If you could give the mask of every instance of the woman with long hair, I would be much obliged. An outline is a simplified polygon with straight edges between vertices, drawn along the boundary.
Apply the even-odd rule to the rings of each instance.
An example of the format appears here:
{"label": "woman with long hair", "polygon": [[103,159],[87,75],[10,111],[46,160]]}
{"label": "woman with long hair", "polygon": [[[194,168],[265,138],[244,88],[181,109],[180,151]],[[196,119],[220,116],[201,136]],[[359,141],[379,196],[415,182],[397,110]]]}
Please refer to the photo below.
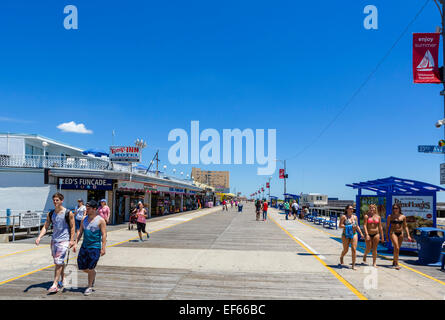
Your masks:
{"label": "woman with long hair", "polygon": [[374,204],[370,204],[368,213],[364,217],[364,226],[366,247],[363,258],[363,262],[366,263],[366,258],[368,253],[372,250],[373,262],[373,267],[377,267],[376,263],[377,259],[377,249],[379,241],[384,243],[384,239],[383,230],[381,222],[381,218],[378,212],[377,206]]}
{"label": "woman with long hair", "polygon": [[357,217],[353,213],[354,209],[352,205],[348,205],[345,209],[345,214],[341,216],[340,220],[339,227],[344,229],[342,235],[343,250],[340,257],[340,266],[344,265],[344,257],[349,249],[349,245],[351,245],[352,259],[352,269],[356,270],[355,266],[356,258],[356,252],[358,240],[357,231],[363,238],[363,234],[358,225]]}
{"label": "woman with long hair", "polygon": [[389,236],[392,243],[394,252],[393,253],[393,267],[399,271],[400,267],[398,263],[399,257],[400,248],[402,244],[403,240],[403,231],[405,231],[409,242],[411,239],[406,221],[406,217],[402,213],[400,204],[395,203],[392,207],[392,211],[390,216],[388,216],[387,223],[387,228]]}

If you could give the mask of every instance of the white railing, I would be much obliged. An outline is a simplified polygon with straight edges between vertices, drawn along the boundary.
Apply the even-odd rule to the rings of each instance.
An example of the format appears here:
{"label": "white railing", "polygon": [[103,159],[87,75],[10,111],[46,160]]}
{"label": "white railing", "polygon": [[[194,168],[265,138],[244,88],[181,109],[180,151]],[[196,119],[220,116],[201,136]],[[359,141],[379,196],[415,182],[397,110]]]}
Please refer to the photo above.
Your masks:
{"label": "white railing", "polygon": [[47,155],[49,156],[37,155],[0,155],[0,167],[33,168],[54,168],[73,169],[96,170],[110,170],[124,172],[130,172],[142,174],[151,177],[157,177],[168,180],[173,182],[182,183],[193,185],[192,181],[188,179],[183,179],[166,175],[160,172],[158,176],[153,172],[146,172],[145,170],[134,168],[130,165],[123,165],[116,163],[112,164],[106,160],[87,157],[77,157],[57,156]]}
{"label": "white railing", "polygon": [[105,170],[109,168],[109,161],[85,157],[50,156],[36,155],[0,155],[0,167],[9,167],[32,168],[62,168],[75,169],[98,170]]}

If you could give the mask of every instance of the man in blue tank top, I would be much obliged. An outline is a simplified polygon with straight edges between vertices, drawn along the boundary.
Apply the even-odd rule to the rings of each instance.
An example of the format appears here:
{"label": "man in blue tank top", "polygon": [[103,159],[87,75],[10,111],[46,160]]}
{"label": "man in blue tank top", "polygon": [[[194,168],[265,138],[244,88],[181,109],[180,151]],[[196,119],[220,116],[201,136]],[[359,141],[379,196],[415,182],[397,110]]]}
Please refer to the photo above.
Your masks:
{"label": "man in blue tank top", "polygon": [[79,229],[77,233],[76,241],[72,250],[76,253],[77,244],[84,234],[84,239],[77,258],[78,265],[78,269],[88,273],[88,286],[83,295],[89,295],[92,293],[96,275],[95,269],[99,258],[105,254],[106,242],[106,222],[101,216],[97,214],[97,202],[93,200],[86,202],[86,210],[87,216],[82,221]]}
{"label": "man in blue tank top", "polygon": [[55,193],[52,198],[55,209],[50,211],[47,216],[45,223],[38,237],[35,241],[36,245],[39,245],[41,239],[45,234],[52,223],[53,227],[53,231],[51,243],[51,250],[54,261],[55,267],[54,281],[52,285],[48,290],[49,293],[57,293],[63,285],[64,279],[64,260],[67,252],[74,244],[74,227],[75,225],[73,213],[67,209],[63,207],[64,196],[60,193]]}

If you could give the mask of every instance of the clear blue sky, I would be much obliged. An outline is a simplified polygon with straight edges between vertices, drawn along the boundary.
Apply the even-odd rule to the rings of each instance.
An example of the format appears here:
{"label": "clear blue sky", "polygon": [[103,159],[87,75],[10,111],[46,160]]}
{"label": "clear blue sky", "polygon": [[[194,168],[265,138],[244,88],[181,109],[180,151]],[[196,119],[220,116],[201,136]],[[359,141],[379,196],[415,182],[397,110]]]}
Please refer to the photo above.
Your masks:
{"label": "clear blue sky", "polygon": [[[362,91],[324,135],[301,156],[292,158],[310,143],[338,112],[395,41],[425,1],[362,1],[344,2],[322,1],[127,1],[123,2],[74,0],[64,3],[60,1],[36,2],[16,0],[0,2],[0,131],[36,133],[80,147],[109,149],[112,129],[116,131],[115,144],[132,144],[137,137],[147,140],[149,147],[144,150],[143,160],[149,161],[157,148],[161,148],[161,159],[171,173],[173,166],[167,162],[167,150],[173,143],[167,140],[168,132],[175,128],[189,129],[191,120],[199,120],[201,128],[230,129],[277,129],[277,158],[286,159],[289,177],[287,191],[291,193],[317,192],[352,200],[356,193],[344,184],[396,175],[439,185],[439,167],[443,156],[417,153],[417,145],[434,144],[443,137],[443,129],[435,129],[434,123],[443,117],[443,99],[439,95],[440,85],[412,83],[412,32],[433,32],[441,19],[432,0]],[[231,187],[249,195],[266,181],[266,177],[256,175],[257,165],[199,166],[206,169],[231,171]],[[63,7],[68,4],[76,5],[79,12],[79,30],[63,29]],[[363,7],[374,4],[379,10],[379,30],[366,30],[363,26]],[[69,120],[84,124],[93,134],[63,133],[56,126]],[[278,180],[278,168],[272,179],[272,195],[282,194],[283,182]],[[191,166],[177,165],[177,171],[191,172]]]}

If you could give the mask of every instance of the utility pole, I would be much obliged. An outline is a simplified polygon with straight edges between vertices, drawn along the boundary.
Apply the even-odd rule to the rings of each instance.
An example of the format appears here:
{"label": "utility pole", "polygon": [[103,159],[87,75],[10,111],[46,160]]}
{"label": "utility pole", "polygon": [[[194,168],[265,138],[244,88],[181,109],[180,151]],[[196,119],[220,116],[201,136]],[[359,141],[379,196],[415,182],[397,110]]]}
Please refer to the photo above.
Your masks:
{"label": "utility pole", "polygon": [[[442,5],[442,9],[440,13],[441,15],[442,21],[441,19],[442,25],[442,42],[443,58],[442,75],[443,91],[440,93],[443,95],[444,99],[444,119],[445,117],[445,15],[444,11],[445,5],[445,0],[439,0]],[[445,136],[445,125],[444,127],[444,138]],[[445,160],[445,156],[444,154],[444,158]]]}
{"label": "utility pole", "polygon": [[287,175],[286,166],[286,160],[284,160],[284,194],[286,194],[286,179]]}

